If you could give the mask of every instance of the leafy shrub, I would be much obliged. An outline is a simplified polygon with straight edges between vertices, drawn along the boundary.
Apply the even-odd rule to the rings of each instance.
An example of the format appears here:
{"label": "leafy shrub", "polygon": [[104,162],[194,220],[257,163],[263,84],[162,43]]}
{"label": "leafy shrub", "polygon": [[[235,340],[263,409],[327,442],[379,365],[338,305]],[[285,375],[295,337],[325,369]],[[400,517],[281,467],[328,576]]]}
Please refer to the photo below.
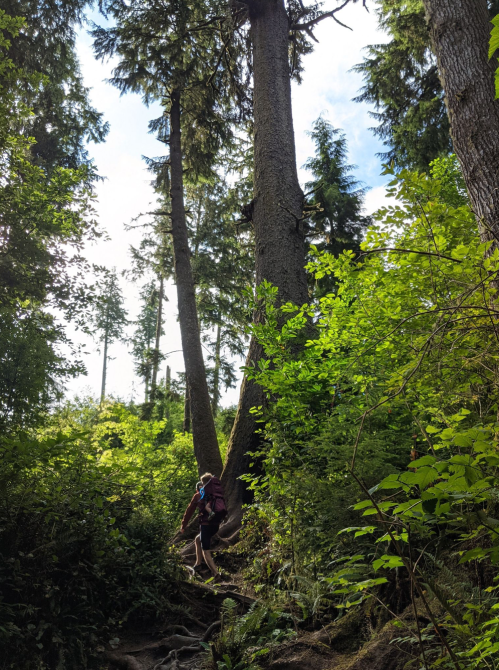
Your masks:
{"label": "leafy shrub", "polygon": [[171,445],[163,446],[156,441],[164,422],[142,422],[122,405],[110,404],[99,410],[90,402],[79,409],[64,410],[44,429],[35,434],[1,440],[0,449],[0,633],[3,654],[0,667],[21,670],[88,667],[98,641],[107,641],[124,623],[144,621],[178,608],[177,582],[181,574],[178,556],[168,549],[168,540],[178,525],[181,512],[191,496],[197,477],[190,436],[176,435]]}
{"label": "leafy shrub", "polygon": [[[347,251],[339,258],[316,252],[309,269],[317,279],[333,274],[337,289],[310,306],[278,305],[276,288],[264,282],[257,294],[266,316],[253,330],[268,357],[247,372],[266,389],[268,405],[255,411],[265,423],[266,448],[260,453],[266,474],[253,481],[257,503],[269,526],[268,550],[276,559],[277,566],[269,561],[277,585],[286,564],[285,588],[313,579],[299,598],[310,612],[315,592],[318,616],[325,600],[342,609],[371,598],[392,617],[412,603],[415,620],[400,639],[414,643],[414,662],[422,667],[498,668],[499,649],[495,594],[499,551],[497,425],[498,374],[497,281],[499,254],[480,238],[454,157],[434,162],[430,176],[405,171],[392,177],[391,194],[397,202],[378,211],[358,257]],[[350,531],[336,535],[343,520]]]}
{"label": "leafy shrub", "polygon": [[292,618],[283,612],[274,610],[269,606],[262,603],[254,603],[247,613],[242,616],[237,617],[237,610],[238,604],[232,598],[226,598],[223,603],[221,614],[221,632],[211,647],[211,660],[209,666],[210,670],[260,670],[256,660],[272,651],[273,647],[283,641],[292,637],[296,633],[288,627]]}

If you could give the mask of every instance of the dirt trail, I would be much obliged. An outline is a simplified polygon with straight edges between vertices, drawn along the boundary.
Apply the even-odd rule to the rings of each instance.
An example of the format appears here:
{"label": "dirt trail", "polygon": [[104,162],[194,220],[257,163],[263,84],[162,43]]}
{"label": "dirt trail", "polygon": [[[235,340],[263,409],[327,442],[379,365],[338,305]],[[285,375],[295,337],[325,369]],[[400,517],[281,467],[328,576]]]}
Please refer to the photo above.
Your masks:
{"label": "dirt trail", "polygon": [[171,621],[151,632],[123,632],[123,637],[102,651],[109,670],[200,670],[206,658],[206,650],[201,644],[209,642],[220,628],[220,609],[225,598],[231,598],[238,602],[240,613],[244,613],[256,600],[244,586],[241,575],[224,573],[224,580],[218,584],[211,584],[209,571],[193,577],[189,569],[193,562],[193,556],[188,553],[183,557],[186,566],[185,578],[180,587],[181,598],[175,605],[181,605],[184,611],[175,622]]}
{"label": "dirt trail", "polygon": [[[214,585],[209,582],[209,573],[194,577],[186,567],[185,580],[181,585],[181,600],[175,604],[183,606],[183,613],[152,631],[140,632],[127,631],[119,641],[102,651],[108,670],[202,670],[207,659],[206,648],[202,646],[212,640],[220,628],[220,612],[224,599],[231,598],[239,603],[239,613],[243,614],[255,600],[254,596],[245,585],[239,573],[227,574],[227,569],[232,563],[222,552],[215,560],[224,570],[226,578],[224,582]],[[407,661],[407,653],[390,642],[400,633],[389,622],[368,639],[366,619],[356,610],[338,621],[318,631],[300,633],[297,638],[275,647],[271,653],[258,661],[263,670],[400,670]],[[187,565],[192,564],[192,558],[188,555],[183,558]]]}

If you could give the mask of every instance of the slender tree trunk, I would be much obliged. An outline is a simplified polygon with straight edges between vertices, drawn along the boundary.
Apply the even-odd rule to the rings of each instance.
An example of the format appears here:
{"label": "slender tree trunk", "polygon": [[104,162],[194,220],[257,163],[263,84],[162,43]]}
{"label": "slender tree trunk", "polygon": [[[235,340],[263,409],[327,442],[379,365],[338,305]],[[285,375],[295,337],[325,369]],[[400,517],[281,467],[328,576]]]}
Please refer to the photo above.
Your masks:
{"label": "slender tree trunk", "polygon": [[169,392],[171,388],[171,370],[170,366],[167,365],[166,372],[166,378],[165,383],[166,391]]}
{"label": "slender tree trunk", "polygon": [[494,74],[495,64],[488,59],[488,45],[491,27],[486,0],[424,0],[424,4],[434,52],[437,58],[439,74],[445,95],[454,149],[459,159],[471,201],[483,240],[494,240],[497,247],[499,236],[499,102],[495,100]]}
{"label": "slender tree trunk", "polygon": [[109,316],[109,305],[107,305],[106,310],[106,326],[104,340],[104,348],[103,355],[104,353],[103,362],[102,376],[101,389],[101,403],[103,403],[105,399],[106,388],[107,372],[108,348],[108,336],[109,326],[108,322]]}
{"label": "slender tree trunk", "polygon": [[192,273],[184,204],[183,167],[181,141],[181,115],[180,92],[174,91],[171,97],[170,124],[170,142],[172,231],[180,329],[185,368],[189,384],[194,450],[200,473],[207,471],[219,476],[222,470],[222,463],[213,419],[202,351],[193,278]]}
{"label": "slender tree trunk", "polygon": [[[288,57],[289,35],[289,24],[283,0],[251,0],[250,5],[251,34],[253,49],[254,86],[254,146],[255,150],[253,219],[255,234],[256,284],[268,280],[279,288],[280,303],[290,301],[302,305],[308,298],[305,264],[305,244],[301,221],[303,198],[297,175],[291,100],[291,86]],[[254,406],[263,405],[264,399],[262,388],[244,378],[241,388],[238,410],[228,446],[228,451],[223,477],[229,511],[231,516],[224,535],[235,528],[241,517],[241,505],[245,500],[245,487],[238,477],[248,471],[249,459],[245,454],[257,447],[256,424],[249,410]],[[262,349],[253,339],[250,344],[246,365],[256,363],[262,356]]]}
{"label": "slender tree trunk", "polygon": [[161,275],[160,282],[156,327],[155,342],[155,347],[153,355],[153,363],[151,387],[150,398],[153,403],[156,399],[157,379],[159,364],[160,352],[160,342],[162,326],[162,311],[164,288],[164,279]]}
{"label": "slender tree trunk", "polygon": [[191,408],[190,389],[187,376],[186,374],[185,381],[185,388],[184,407],[183,430],[184,433],[190,433],[191,429]]}
{"label": "slender tree trunk", "polygon": [[171,368],[167,365],[166,371],[165,384],[165,391],[166,391],[164,399],[165,415],[166,419],[170,419],[170,402],[171,398],[170,394],[171,386]]}
{"label": "slender tree trunk", "polygon": [[221,351],[221,325],[217,324],[217,329],[215,349],[215,364],[214,368],[213,391],[212,406],[213,416],[216,417],[218,413],[220,397],[220,367],[221,357],[220,359]]}

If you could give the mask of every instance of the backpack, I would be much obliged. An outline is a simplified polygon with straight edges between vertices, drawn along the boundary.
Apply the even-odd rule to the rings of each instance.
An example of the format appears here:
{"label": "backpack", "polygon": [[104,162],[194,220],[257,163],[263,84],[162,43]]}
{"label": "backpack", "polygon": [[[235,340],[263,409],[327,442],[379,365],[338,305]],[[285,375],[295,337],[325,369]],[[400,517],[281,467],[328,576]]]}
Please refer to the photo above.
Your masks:
{"label": "backpack", "polygon": [[220,480],[216,477],[212,477],[206,485],[201,490],[201,500],[205,505],[208,501],[211,505],[212,511],[215,513],[213,519],[214,521],[219,522],[223,520],[227,515],[227,510],[224,497],[224,490]]}

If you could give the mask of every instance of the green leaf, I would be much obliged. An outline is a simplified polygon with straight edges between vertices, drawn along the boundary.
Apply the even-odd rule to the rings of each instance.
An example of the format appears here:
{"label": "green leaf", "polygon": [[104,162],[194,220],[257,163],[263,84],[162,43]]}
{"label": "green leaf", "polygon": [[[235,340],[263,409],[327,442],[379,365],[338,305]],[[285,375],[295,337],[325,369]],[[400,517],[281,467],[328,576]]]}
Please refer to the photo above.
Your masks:
{"label": "green leaf", "polygon": [[499,48],[499,14],[490,21],[494,26],[491,31],[491,35],[489,43],[489,50],[488,55],[489,59],[492,58],[495,53]]}
{"label": "green leaf", "polygon": [[403,567],[404,564],[402,560],[399,556],[385,554],[378,559],[373,561],[372,565],[374,570],[376,571],[381,568],[390,569],[399,567]]}
{"label": "green leaf", "polygon": [[473,549],[466,551],[458,563],[462,564],[468,562],[472,560],[480,560],[486,557],[493,549],[484,549],[480,547],[477,547]]}
{"label": "green leaf", "polygon": [[370,500],[365,500],[361,502],[354,505],[353,508],[355,510],[359,510],[364,509],[368,507],[372,507],[373,505],[372,501]]}

